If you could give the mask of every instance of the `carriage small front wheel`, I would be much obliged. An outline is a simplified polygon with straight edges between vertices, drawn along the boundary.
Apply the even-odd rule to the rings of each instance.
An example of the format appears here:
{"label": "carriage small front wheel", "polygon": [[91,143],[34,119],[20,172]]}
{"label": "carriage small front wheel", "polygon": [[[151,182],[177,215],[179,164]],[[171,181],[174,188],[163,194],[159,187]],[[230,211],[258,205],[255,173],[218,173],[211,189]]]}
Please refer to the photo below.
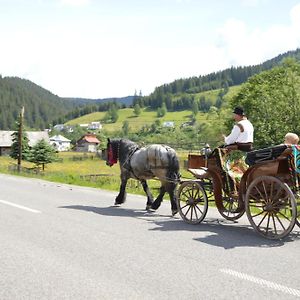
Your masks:
{"label": "carriage small front wheel", "polygon": [[293,228],[295,224],[297,216],[297,210],[296,201],[293,193],[287,184],[275,177],[269,176],[260,176],[253,180],[247,189],[245,200],[245,206],[248,219],[255,231],[266,238],[273,239],[278,239],[283,238],[289,234]]}
{"label": "carriage small front wheel", "polygon": [[198,181],[194,181],[186,181],[182,183],[179,187],[177,194],[177,204],[179,212],[181,216],[184,221],[190,224],[197,224],[203,221],[207,213],[208,207],[208,198],[206,193],[204,189]]}

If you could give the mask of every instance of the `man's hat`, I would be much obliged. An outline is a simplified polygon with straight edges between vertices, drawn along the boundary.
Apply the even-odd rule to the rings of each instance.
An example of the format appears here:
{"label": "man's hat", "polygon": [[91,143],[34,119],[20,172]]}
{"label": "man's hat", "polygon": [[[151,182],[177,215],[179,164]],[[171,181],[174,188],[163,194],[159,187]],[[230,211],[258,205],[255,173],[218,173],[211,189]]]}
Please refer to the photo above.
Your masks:
{"label": "man's hat", "polygon": [[233,113],[241,116],[245,116],[245,115],[244,111],[242,107],[235,107]]}

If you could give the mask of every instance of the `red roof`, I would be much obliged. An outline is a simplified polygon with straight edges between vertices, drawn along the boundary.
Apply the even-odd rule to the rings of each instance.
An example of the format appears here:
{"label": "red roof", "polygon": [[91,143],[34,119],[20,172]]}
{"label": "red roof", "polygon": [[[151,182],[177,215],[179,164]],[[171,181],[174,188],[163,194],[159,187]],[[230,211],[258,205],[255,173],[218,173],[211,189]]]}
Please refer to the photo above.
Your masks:
{"label": "red roof", "polygon": [[95,143],[99,144],[101,142],[94,136],[85,136],[83,139],[90,143]]}

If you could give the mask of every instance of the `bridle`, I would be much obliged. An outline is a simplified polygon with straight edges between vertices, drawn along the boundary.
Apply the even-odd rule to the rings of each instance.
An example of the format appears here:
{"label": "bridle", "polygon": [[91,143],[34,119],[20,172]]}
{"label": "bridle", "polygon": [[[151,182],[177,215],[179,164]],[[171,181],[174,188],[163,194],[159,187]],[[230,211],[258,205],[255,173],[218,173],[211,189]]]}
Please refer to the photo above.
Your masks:
{"label": "bridle", "polygon": [[119,150],[119,143],[118,146],[118,150],[115,156],[114,153],[115,152],[111,143],[109,143],[107,151],[108,151],[107,156],[107,165],[112,166],[118,162]]}

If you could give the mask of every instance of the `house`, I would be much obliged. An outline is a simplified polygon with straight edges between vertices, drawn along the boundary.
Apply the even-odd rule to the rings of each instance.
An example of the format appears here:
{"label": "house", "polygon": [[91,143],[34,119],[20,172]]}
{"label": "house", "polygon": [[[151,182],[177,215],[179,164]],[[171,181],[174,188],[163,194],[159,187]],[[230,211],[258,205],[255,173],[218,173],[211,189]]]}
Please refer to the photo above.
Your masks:
{"label": "house", "polygon": [[55,124],[57,125],[53,126],[53,129],[59,131],[65,130],[64,129],[64,124]]}
{"label": "house", "polygon": [[100,122],[92,122],[88,125],[88,129],[93,130],[97,130],[102,128],[102,126]]}
{"label": "house", "polygon": [[71,146],[70,142],[72,141],[68,139],[61,135],[55,135],[51,137],[50,138],[50,144],[58,151],[66,151],[70,150]]}
{"label": "house", "polygon": [[163,122],[162,126],[165,127],[175,128],[173,127],[175,126],[173,121],[166,121],[164,122]]}
{"label": "house", "polygon": [[[16,131],[0,131],[0,156],[5,155],[9,155],[11,150],[11,146],[13,142],[12,139],[12,134]],[[48,132],[46,131],[26,131],[27,136],[29,140],[29,147],[33,147],[38,141],[43,139],[49,143],[50,142]]]}
{"label": "house", "polygon": [[89,133],[84,135],[76,142],[76,151],[79,152],[96,152],[97,150],[97,148],[100,143],[95,134]]}

